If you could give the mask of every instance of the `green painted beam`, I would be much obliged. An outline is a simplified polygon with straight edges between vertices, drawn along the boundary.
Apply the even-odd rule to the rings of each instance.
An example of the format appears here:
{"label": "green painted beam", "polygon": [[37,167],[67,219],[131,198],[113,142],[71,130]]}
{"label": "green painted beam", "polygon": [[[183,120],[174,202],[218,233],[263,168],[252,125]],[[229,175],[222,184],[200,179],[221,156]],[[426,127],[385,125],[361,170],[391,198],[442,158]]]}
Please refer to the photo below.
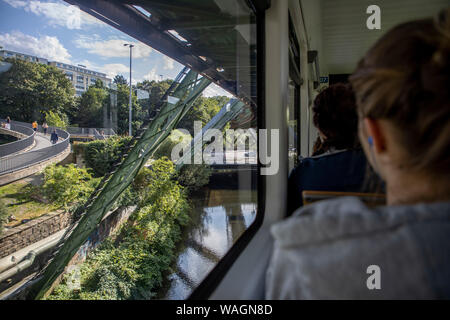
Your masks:
{"label": "green painted beam", "polygon": [[87,240],[89,236],[97,227],[105,215],[113,206],[116,200],[120,195],[131,183],[139,171],[159,146],[175,127],[181,119],[189,110],[195,101],[210,83],[207,78],[201,77],[195,72],[191,70],[184,77],[171,95],[180,99],[175,105],[166,102],[154,120],[149,123],[148,127],[142,135],[136,142],[116,171],[110,177],[103,180],[84,209],[84,213],[74,229],[45,270],[41,278],[34,283],[27,296],[30,299],[39,299],[44,298],[54,282],[62,272],[83,243]]}

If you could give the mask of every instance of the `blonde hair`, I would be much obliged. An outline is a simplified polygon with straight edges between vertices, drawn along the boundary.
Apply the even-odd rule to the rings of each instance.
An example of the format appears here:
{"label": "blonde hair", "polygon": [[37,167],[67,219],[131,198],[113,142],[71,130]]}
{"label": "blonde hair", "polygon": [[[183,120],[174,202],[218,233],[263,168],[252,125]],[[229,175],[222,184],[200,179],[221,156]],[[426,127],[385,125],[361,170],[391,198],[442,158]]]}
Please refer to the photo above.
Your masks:
{"label": "blonde hair", "polygon": [[435,173],[450,175],[450,92],[449,88],[450,78],[450,8],[441,12],[435,20],[431,19],[418,20],[402,24],[395,27],[386,34],[373,46],[359,63],[356,70],[350,78],[356,96],[357,108],[359,116],[375,119],[389,119],[399,130],[398,138],[410,157],[405,160],[408,167]]}

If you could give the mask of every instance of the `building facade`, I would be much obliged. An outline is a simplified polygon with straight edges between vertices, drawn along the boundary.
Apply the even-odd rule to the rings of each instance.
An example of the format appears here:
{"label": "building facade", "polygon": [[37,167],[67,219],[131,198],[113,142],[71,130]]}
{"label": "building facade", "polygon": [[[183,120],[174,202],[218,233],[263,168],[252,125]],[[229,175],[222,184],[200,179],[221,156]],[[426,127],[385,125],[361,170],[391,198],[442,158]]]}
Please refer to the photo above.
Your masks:
{"label": "building facade", "polygon": [[75,90],[77,96],[81,96],[81,94],[87,90],[89,86],[94,85],[97,80],[101,80],[106,87],[110,87],[111,79],[107,78],[106,74],[91,70],[81,66],[75,66],[59,62],[53,61],[49,61],[46,59],[34,56],[16,52],[7,50],[0,50],[0,57],[5,58],[15,58],[24,60],[29,62],[38,63],[49,65],[53,66],[61,70],[71,82]]}

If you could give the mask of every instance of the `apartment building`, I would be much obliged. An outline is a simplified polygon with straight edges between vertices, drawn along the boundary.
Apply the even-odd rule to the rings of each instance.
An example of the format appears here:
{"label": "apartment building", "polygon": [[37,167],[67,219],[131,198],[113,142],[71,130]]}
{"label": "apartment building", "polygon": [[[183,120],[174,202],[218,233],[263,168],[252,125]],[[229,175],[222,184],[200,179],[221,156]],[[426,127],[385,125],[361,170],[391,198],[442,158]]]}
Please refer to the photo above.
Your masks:
{"label": "apartment building", "polygon": [[111,79],[107,78],[106,74],[92,70],[90,70],[83,66],[76,66],[54,61],[49,61],[46,59],[34,56],[16,52],[7,50],[0,50],[0,57],[7,58],[16,58],[31,62],[45,64],[54,66],[64,72],[66,76],[71,82],[76,92],[76,95],[79,96],[84,92],[99,79],[103,82],[105,86],[109,87],[111,83]]}

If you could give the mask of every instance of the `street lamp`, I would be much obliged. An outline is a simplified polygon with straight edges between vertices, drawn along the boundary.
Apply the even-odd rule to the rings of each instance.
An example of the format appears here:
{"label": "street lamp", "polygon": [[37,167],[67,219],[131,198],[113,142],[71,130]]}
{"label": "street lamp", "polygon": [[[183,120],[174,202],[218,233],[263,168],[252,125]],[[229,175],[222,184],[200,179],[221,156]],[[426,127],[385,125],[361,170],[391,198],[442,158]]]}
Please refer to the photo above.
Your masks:
{"label": "street lamp", "polygon": [[135,46],[132,44],[127,43],[123,45],[125,46],[129,46],[130,50],[130,82],[129,101],[129,136],[132,136],[132,48]]}

